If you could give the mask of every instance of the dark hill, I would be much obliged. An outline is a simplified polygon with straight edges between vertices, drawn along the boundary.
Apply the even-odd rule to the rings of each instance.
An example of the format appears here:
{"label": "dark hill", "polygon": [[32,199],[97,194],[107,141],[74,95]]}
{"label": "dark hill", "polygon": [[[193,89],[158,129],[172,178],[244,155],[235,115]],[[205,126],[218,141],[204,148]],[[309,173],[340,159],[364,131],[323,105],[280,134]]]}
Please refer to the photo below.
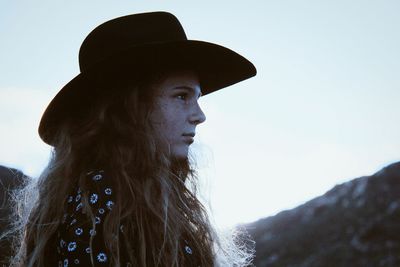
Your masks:
{"label": "dark hill", "polygon": [[[0,166],[0,238],[8,230],[10,229],[11,221],[11,200],[10,195],[12,191],[22,186],[25,181],[29,178],[22,173],[22,172],[15,169]],[[8,258],[11,254],[11,237],[4,237],[0,239],[0,266],[5,266],[6,262]]]}
{"label": "dark hill", "polygon": [[357,267],[400,266],[400,161],[387,167],[373,175],[359,178],[336,186],[325,194],[310,201],[294,209],[281,212],[274,216],[263,219],[245,226],[256,242],[256,254],[255,265],[259,267],[345,267]]}

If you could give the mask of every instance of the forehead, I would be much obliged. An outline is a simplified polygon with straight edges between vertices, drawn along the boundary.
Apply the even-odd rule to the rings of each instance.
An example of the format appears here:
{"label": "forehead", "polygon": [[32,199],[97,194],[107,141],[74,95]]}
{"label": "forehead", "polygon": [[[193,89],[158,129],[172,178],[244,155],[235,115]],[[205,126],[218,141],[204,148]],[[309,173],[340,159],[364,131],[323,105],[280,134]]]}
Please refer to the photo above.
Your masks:
{"label": "forehead", "polygon": [[165,93],[169,91],[182,88],[186,88],[188,89],[190,88],[194,90],[196,94],[201,94],[201,90],[200,83],[198,75],[195,72],[191,71],[177,71],[165,75],[161,81],[161,82],[155,84],[155,90],[159,93]]}

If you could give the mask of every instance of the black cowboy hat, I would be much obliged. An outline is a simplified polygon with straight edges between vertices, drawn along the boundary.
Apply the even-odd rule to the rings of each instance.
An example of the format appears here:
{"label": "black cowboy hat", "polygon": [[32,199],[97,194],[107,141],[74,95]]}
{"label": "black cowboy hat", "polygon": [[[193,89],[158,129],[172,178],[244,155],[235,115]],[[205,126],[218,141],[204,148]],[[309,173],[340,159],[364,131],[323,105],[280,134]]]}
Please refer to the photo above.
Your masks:
{"label": "black cowboy hat", "polygon": [[77,115],[86,104],[86,107],[92,98],[102,90],[110,89],[106,84],[111,85],[120,80],[133,79],[148,71],[153,71],[159,68],[164,69],[176,64],[195,71],[199,77],[203,96],[210,93],[249,78],[256,74],[256,70],[253,64],[245,58],[228,48],[212,43],[195,40],[188,40],[180,23],[174,15],[166,12],[153,12],[124,16],[108,21],[95,28],[86,38],[81,46],[79,54],[79,61],[81,73],[62,88],[49,104],[42,117],[39,127],[39,135],[45,143],[52,144],[54,136],[62,122],[66,119]]}

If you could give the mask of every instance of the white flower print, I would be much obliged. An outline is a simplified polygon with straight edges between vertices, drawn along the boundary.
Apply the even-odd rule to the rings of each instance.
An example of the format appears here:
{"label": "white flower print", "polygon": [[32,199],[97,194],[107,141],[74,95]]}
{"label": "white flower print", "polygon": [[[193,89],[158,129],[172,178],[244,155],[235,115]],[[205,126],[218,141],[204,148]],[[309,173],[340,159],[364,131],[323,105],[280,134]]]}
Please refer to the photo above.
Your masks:
{"label": "white flower print", "polygon": [[96,231],[93,229],[92,228],[89,232],[90,235],[92,236],[96,235]]}
{"label": "white flower print", "polygon": [[100,262],[105,262],[107,261],[107,257],[105,253],[99,253],[97,256],[97,260]]}
{"label": "white flower print", "polygon": [[79,259],[75,259],[74,262],[76,265],[80,263]]}
{"label": "white flower print", "polygon": [[85,250],[86,253],[89,254],[91,253],[91,248],[89,247],[88,246]]}
{"label": "white flower print", "polygon": [[64,267],[68,267],[68,259],[65,259],[63,263],[63,265]]}
{"label": "white flower print", "polygon": [[112,193],[112,189],[110,188],[106,188],[104,191],[106,195],[111,195]]}
{"label": "white flower print", "polygon": [[100,174],[96,174],[98,175],[95,175],[91,178],[95,181],[98,181],[102,179],[102,175]]}
{"label": "white flower print", "polygon": [[78,194],[75,198],[75,202],[78,202],[81,198],[81,194]]}
{"label": "white flower print", "polygon": [[95,219],[95,224],[99,224],[101,221],[100,217],[96,216]]}
{"label": "white flower print", "polygon": [[81,203],[79,203],[76,208],[76,212],[77,211],[82,208],[83,204]]}
{"label": "white flower print", "polygon": [[185,249],[186,253],[191,254],[192,254],[192,250],[189,246],[185,246]]}
{"label": "white flower print", "polygon": [[79,236],[82,235],[83,231],[83,229],[78,227],[75,231],[75,234]]}
{"label": "white flower print", "polygon": [[104,214],[105,212],[106,211],[102,208],[101,208],[98,210],[99,214]]}
{"label": "white flower print", "polygon": [[70,252],[75,250],[77,246],[76,243],[77,242],[70,242],[68,245],[68,251],[70,251]]}
{"label": "white flower print", "polygon": [[114,204],[114,202],[110,200],[108,201],[107,201],[106,205],[109,210],[111,210]]}
{"label": "white flower print", "polygon": [[95,203],[96,203],[98,199],[98,195],[94,193],[90,196],[90,203],[94,204]]}

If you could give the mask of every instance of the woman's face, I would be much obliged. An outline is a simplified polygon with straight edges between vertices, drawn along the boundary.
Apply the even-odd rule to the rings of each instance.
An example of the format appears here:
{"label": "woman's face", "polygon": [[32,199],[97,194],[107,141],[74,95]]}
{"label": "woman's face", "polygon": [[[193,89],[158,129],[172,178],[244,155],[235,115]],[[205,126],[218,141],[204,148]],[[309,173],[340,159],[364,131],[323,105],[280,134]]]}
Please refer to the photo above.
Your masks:
{"label": "woman's face", "polygon": [[188,152],[189,146],[193,143],[197,125],[205,121],[206,118],[197,101],[201,95],[201,90],[198,78],[193,72],[177,72],[167,76],[167,78],[155,86],[155,106],[150,116],[150,119],[154,127],[161,137],[168,143],[172,156],[179,158],[184,158],[188,156]]}

